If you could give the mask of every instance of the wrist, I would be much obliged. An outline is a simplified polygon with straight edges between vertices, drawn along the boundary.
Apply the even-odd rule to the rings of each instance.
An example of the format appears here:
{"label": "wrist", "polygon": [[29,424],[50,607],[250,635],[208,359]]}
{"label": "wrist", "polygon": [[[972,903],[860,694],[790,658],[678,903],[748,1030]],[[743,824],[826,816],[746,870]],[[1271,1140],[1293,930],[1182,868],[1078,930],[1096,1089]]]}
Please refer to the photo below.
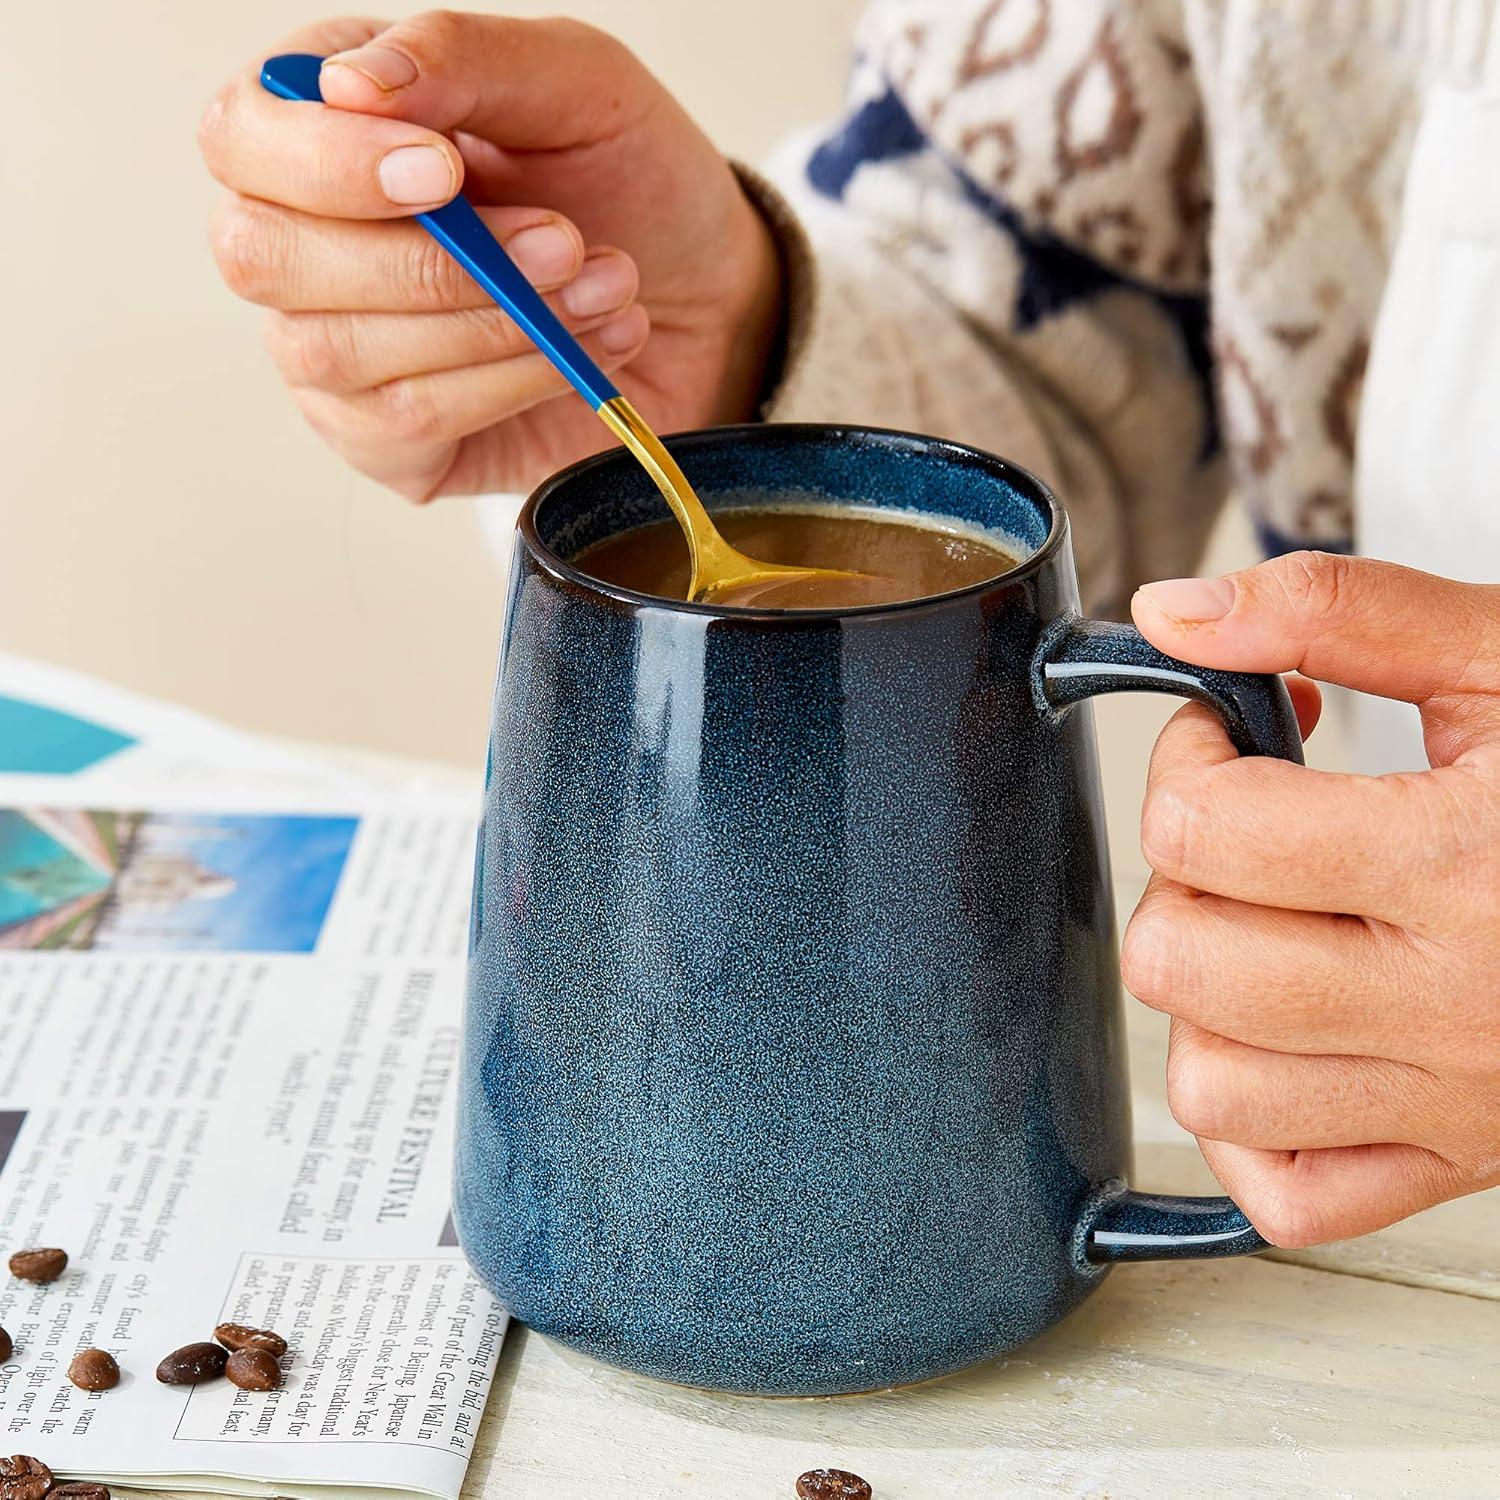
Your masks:
{"label": "wrist", "polygon": [[736,210],[742,226],[733,238],[744,247],[745,267],[740,281],[744,291],[727,320],[725,364],[712,416],[715,423],[754,421],[778,379],[784,361],[787,342],[787,275],[780,241],[758,204],[740,183]]}

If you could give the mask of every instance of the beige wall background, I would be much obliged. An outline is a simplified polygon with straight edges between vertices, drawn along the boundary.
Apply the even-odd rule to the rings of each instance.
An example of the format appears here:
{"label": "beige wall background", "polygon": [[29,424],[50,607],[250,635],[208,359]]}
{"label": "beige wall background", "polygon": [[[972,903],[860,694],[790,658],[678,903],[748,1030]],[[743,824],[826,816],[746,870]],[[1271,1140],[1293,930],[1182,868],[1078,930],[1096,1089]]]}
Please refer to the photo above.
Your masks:
{"label": "beige wall background", "polygon": [[[0,647],[74,667],[265,730],[474,763],[480,760],[501,602],[500,583],[469,503],[454,500],[418,512],[342,467],[300,423],[260,349],[256,315],[221,288],[207,250],[205,227],[214,192],[193,144],[196,119],[212,88],[249,57],[270,52],[281,35],[335,9],[331,0],[79,0],[8,7],[0,67],[0,288]],[[764,0],[733,6],[694,0],[517,0],[509,14],[569,12],[616,31],[686,102],[726,151],[755,159],[789,127],[827,115],[838,105],[856,0]]]}

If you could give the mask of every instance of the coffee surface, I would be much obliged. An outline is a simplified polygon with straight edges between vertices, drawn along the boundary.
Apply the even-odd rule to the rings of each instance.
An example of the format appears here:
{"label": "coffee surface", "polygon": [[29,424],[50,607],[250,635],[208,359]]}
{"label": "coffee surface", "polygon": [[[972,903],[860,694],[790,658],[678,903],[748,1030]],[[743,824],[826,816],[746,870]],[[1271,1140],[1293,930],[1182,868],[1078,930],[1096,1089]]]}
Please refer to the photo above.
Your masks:
{"label": "coffee surface", "polygon": [[[981,533],[892,520],[889,512],[848,508],[815,510],[788,508],[718,510],[713,516],[724,538],[747,555],[763,561],[839,569],[864,576],[776,580],[729,589],[715,595],[713,603],[785,609],[815,609],[891,603],[944,593],[995,577],[1016,565],[1017,558]],[[687,546],[676,521],[668,520],[631,529],[588,547],[572,560],[577,568],[602,581],[660,597],[686,599],[689,577]]]}

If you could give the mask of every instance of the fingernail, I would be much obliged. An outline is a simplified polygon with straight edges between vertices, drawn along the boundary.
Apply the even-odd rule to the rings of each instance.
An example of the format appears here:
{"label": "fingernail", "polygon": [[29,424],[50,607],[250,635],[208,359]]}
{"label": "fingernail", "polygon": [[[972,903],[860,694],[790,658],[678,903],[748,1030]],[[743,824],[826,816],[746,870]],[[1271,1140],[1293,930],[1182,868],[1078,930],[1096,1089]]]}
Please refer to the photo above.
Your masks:
{"label": "fingernail", "polygon": [[350,68],[362,75],[387,94],[414,82],[418,75],[417,66],[409,57],[393,49],[379,46],[367,46],[332,55],[325,60],[322,67],[341,66]]}
{"label": "fingernail", "polygon": [[417,145],[393,149],[379,161],[378,173],[382,190],[391,203],[408,206],[443,202],[452,196],[456,187],[454,172],[448,157],[436,147]]}
{"label": "fingernail", "polygon": [[635,280],[630,263],[620,255],[606,255],[586,261],[575,280],[562,291],[561,299],[565,309],[574,318],[592,317],[622,307],[630,300],[635,288]]}
{"label": "fingernail", "polygon": [[533,284],[556,285],[571,275],[577,263],[578,254],[575,240],[558,225],[547,224],[522,230],[508,241],[505,248],[521,270]]}
{"label": "fingernail", "polygon": [[643,308],[638,305],[632,307],[618,317],[603,325],[599,331],[600,344],[607,353],[620,354],[630,351],[640,343],[646,332],[646,316]]}
{"label": "fingernail", "polygon": [[1171,618],[1183,623],[1202,623],[1222,618],[1232,609],[1236,595],[1234,583],[1224,578],[1206,579],[1185,578],[1159,581],[1142,586],[1141,591],[1157,609]]}

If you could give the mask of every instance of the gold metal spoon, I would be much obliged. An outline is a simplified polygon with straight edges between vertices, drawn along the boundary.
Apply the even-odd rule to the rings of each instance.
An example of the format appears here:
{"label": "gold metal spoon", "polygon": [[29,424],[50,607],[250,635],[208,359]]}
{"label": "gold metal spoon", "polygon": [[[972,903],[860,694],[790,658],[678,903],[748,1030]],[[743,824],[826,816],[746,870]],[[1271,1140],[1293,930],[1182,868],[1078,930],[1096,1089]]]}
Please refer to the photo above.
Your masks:
{"label": "gold metal spoon", "polygon": [[595,407],[598,415],[648,472],[684,531],[690,554],[689,601],[711,602],[725,593],[758,583],[822,577],[858,578],[864,576],[850,571],[763,562],[741,553],[721,535],[710,515],[662,441],[624,396],[616,394]]}

